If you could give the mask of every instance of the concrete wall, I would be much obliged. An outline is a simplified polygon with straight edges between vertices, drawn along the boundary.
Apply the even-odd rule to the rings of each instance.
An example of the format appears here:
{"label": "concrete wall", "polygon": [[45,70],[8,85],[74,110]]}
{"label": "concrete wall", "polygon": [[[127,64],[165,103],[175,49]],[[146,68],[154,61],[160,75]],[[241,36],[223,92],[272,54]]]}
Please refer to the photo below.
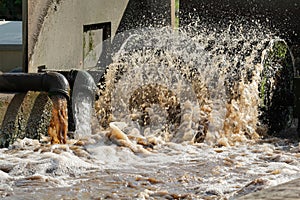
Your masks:
{"label": "concrete wall", "polygon": [[44,0],[38,1],[32,0],[28,0],[24,6],[27,11],[27,16],[24,17],[28,19],[27,27],[24,28],[28,31],[28,36],[26,36],[25,53],[28,55],[25,59],[25,65],[27,62],[29,66],[25,66],[25,71],[32,72],[37,72],[37,67],[45,64],[48,69],[66,70],[74,68],[79,69],[84,69],[84,56],[83,49],[84,43],[83,38],[83,26],[85,25],[111,22],[111,32],[113,37],[118,27],[128,2],[128,0],[108,0],[63,0]]}
{"label": "concrete wall", "polygon": [[22,68],[22,45],[0,45],[0,71],[4,72],[8,72],[14,69],[18,68]]}
{"label": "concrete wall", "polygon": [[7,147],[11,144],[18,138],[24,139],[25,137],[35,139],[40,139],[42,135],[48,135],[48,128],[51,118],[51,113],[53,106],[53,104],[49,97],[47,93],[41,92],[27,92],[29,93],[7,94],[0,94],[0,148]]}
{"label": "concrete wall", "polygon": [[[98,67],[106,66],[108,62],[109,46],[115,34],[121,32],[137,28],[151,26],[166,26],[171,25],[171,0],[72,0],[43,0],[39,1],[31,0],[26,0],[23,6],[25,10],[23,18],[25,19],[24,30],[29,35],[25,35],[23,41],[25,41],[24,50],[25,55],[24,60],[24,72],[37,72],[37,66],[46,65],[47,69],[65,70],[74,69],[88,69],[97,63],[100,54],[103,52],[100,59],[103,62]],[[103,44],[102,40],[109,37],[108,42]],[[92,28],[98,28],[97,32]]]}

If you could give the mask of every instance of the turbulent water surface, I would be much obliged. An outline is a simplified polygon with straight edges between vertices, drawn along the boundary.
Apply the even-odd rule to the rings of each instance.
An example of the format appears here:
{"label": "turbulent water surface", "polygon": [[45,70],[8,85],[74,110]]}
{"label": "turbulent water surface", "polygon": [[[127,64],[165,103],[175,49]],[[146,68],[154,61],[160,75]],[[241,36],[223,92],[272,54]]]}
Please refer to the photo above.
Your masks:
{"label": "turbulent water surface", "polygon": [[[9,147],[0,150],[0,196],[5,199],[231,199],[300,177],[300,147],[297,141],[272,138],[266,135],[267,126],[262,119],[262,102],[260,93],[264,56],[275,41],[280,40],[254,22],[246,25],[232,25],[221,31],[208,28],[195,29],[191,27],[184,30],[172,30],[168,28],[137,30],[133,31],[115,54],[107,72],[105,86],[99,91],[101,95],[95,106],[95,112],[91,110],[84,98],[81,105],[75,105],[76,119],[79,126],[74,136],[66,145],[50,145],[47,136],[40,141],[25,138],[17,141]],[[293,129],[288,129],[286,135],[295,134]],[[277,70],[276,65],[272,70]]]}

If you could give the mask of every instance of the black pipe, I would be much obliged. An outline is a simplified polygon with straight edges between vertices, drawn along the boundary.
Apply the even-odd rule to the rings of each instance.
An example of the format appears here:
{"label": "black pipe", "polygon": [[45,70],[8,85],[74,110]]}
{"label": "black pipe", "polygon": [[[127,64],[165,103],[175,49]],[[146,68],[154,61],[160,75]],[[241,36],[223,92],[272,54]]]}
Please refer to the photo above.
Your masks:
{"label": "black pipe", "polygon": [[68,100],[70,97],[70,89],[69,84],[66,78],[62,75],[56,72],[49,72],[45,73],[8,73],[0,74],[0,92],[9,92],[7,93],[16,92],[41,91],[47,92],[50,94],[48,95],[63,94]]}
{"label": "black pipe", "polygon": [[[95,82],[99,82],[100,77],[103,76],[103,72],[99,71],[90,71],[88,72],[79,70],[61,71],[54,71],[46,69],[45,66],[41,66],[40,68],[39,66],[39,72],[56,73],[58,73],[65,77],[70,85],[71,93],[70,101],[68,103],[68,127],[69,131],[76,131],[75,115],[74,111],[75,105],[79,103],[80,100],[81,102],[81,97],[83,96],[87,97],[92,100],[91,103],[92,107],[94,105],[96,94],[96,90],[97,86],[96,86]],[[74,137],[71,135],[69,135],[69,137]]]}
{"label": "black pipe", "polygon": [[92,97],[93,100],[95,98],[96,86],[95,82],[93,78],[88,72],[84,71],[76,70],[76,75],[72,88],[72,95],[77,92],[81,92],[86,94]]}
{"label": "black pipe", "polygon": [[[71,91],[73,91],[74,87],[74,83],[76,87],[82,91],[90,92],[91,94],[95,95],[96,86],[95,82],[98,82],[100,78],[99,77],[103,74],[96,71],[94,72],[88,72],[80,70],[72,70],[68,71],[54,71],[56,72],[63,75],[67,80],[69,82]],[[47,71],[47,69],[42,70],[45,72],[52,72],[51,70]]]}

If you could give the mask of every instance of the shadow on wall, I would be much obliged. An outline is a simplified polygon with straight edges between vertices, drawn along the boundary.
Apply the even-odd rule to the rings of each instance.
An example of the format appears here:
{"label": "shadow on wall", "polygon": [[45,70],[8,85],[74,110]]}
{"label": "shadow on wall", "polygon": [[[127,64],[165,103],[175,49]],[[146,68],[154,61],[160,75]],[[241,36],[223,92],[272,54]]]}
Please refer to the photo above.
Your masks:
{"label": "shadow on wall", "polygon": [[[134,30],[142,28],[150,27],[154,27],[171,26],[171,0],[129,0],[129,2],[124,13],[117,31],[118,36],[114,38],[113,43],[113,51],[117,51],[123,43],[123,42]],[[122,32],[122,36],[120,36],[121,34]]]}

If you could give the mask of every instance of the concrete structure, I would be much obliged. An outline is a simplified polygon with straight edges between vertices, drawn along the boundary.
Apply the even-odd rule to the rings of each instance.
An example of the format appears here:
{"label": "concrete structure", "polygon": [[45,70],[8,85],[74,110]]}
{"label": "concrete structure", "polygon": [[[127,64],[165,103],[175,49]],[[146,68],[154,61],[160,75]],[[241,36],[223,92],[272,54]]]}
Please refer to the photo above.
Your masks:
{"label": "concrete structure", "polygon": [[300,179],[296,179],[276,186],[256,192],[247,195],[236,199],[240,200],[288,200],[299,200],[300,198]]}
{"label": "concrete structure", "polygon": [[48,128],[51,118],[51,113],[53,105],[47,93],[43,92],[27,92],[29,93],[9,94],[0,94],[0,148],[6,147],[14,142],[18,138],[23,138],[25,137],[35,139],[39,139],[43,135],[48,135]]}
{"label": "concrete structure", "polygon": [[[23,6],[24,11],[25,35],[25,55],[28,55],[24,62],[29,65],[25,66],[26,72],[37,72],[37,67],[43,65],[50,69],[54,69],[58,70],[62,69],[66,70],[71,69],[85,69],[84,60],[87,55],[96,49],[102,40],[114,35],[118,27],[128,2],[128,0],[121,1],[115,0],[105,1],[107,0],[69,0],[59,1],[45,0],[39,1],[29,0],[24,2]],[[88,45],[90,52],[84,52],[84,45]],[[99,55],[94,56],[99,58]]]}
{"label": "concrete structure", "polygon": [[7,72],[17,68],[22,68],[22,22],[18,21],[0,21],[0,71],[5,72]]}
{"label": "concrete structure", "polygon": [[110,51],[111,38],[117,33],[138,27],[142,27],[159,24],[162,25],[171,25],[171,0],[125,0],[121,1],[117,0],[84,0],[66,0],[62,1],[58,0],[54,1],[50,0],[37,1],[33,0],[23,1],[24,19],[24,66],[24,72],[38,72],[38,66],[46,65],[47,69],[63,70],[78,69],[89,69],[97,65],[106,66]]}

